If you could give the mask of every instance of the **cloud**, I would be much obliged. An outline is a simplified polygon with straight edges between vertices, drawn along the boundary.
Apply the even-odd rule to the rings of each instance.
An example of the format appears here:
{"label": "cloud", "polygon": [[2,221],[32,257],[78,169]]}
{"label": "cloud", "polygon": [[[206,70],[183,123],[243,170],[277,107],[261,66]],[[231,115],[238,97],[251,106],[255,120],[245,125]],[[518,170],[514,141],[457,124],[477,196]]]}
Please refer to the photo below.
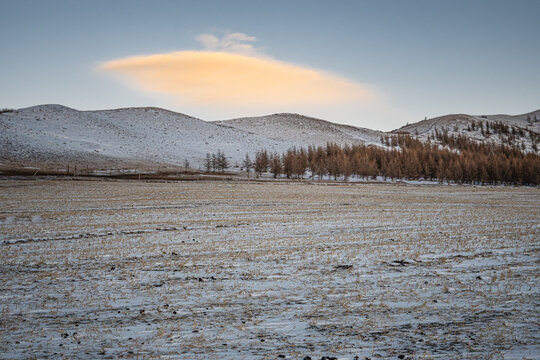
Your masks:
{"label": "cloud", "polygon": [[203,46],[206,50],[238,53],[248,55],[256,55],[258,52],[250,42],[256,42],[256,38],[243,33],[236,32],[234,33],[227,33],[220,39],[216,36],[212,34],[202,34],[197,36],[196,38]]}
{"label": "cloud", "polygon": [[255,51],[251,45],[245,42],[254,42],[255,38],[239,33],[231,33],[220,39],[212,35],[204,34],[197,38],[209,51],[182,51],[160,54],[130,57],[108,61],[101,64],[100,69],[117,74],[128,80],[129,84],[139,89],[172,97],[178,105],[211,107],[262,108],[267,109],[272,108],[278,111],[283,107],[312,105],[321,106],[349,103],[370,103],[376,97],[368,86],[356,83],[339,76],[323,71],[259,56],[252,55]]}

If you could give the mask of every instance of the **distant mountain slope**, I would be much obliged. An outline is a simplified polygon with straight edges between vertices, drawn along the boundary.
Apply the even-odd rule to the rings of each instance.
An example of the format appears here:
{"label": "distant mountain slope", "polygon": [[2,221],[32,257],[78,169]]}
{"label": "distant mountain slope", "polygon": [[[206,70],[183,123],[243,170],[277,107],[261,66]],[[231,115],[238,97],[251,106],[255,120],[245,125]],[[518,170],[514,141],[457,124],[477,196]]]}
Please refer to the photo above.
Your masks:
{"label": "distant mountain slope", "polygon": [[156,108],[132,108],[98,111],[79,111],[59,105],[41,105],[0,114],[0,159],[10,159],[16,161],[28,161],[33,160],[54,163],[77,161],[84,163],[91,163],[109,161],[132,161],[144,163],[182,164],[186,159],[196,166],[200,166],[207,152],[224,151],[233,163],[241,161],[248,151],[251,155],[261,148],[281,152],[295,144],[289,142],[272,140],[260,135],[249,134],[241,130],[221,126],[182,114]]}
{"label": "distant mountain slope", "polygon": [[[393,133],[407,133],[417,137],[422,140],[433,139],[436,133],[440,133],[447,132],[448,135],[463,135],[473,140],[480,142],[490,142],[512,146],[517,146],[523,150],[528,151],[534,151],[533,144],[539,140],[540,132],[540,109],[536,111],[519,115],[481,115],[453,114],[420,121],[403,127],[392,132]],[[505,125],[509,129],[502,129]]]}
{"label": "distant mountain slope", "polygon": [[385,146],[380,140],[397,133],[408,133],[421,139],[435,141],[435,134],[462,135],[479,142],[503,143],[527,151],[536,151],[535,146],[540,140],[540,111],[516,116],[503,115],[475,116],[461,114],[444,116],[419,122],[388,133],[339,124],[296,114],[278,114],[213,122],[208,122],[183,114],[157,108],[131,108],[97,111],[80,111],[60,105],[41,105],[17,110],[0,112],[0,166],[12,164],[31,166],[48,164],[61,167],[68,164],[84,166],[108,168],[120,166],[181,165],[187,160],[196,168],[201,167],[206,154],[222,150],[233,165],[241,163],[247,152],[252,157],[260,149],[281,153],[292,147],[306,147],[310,145],[324,145],[329,142],[340,144],[359,144]]}
{"label": "distant mountain slope", "polygon": [[242,130],[254,134],[262,135],[269,138],[281,141],[289,141],[297,144],[320,145],[326,145],[326,143],[331,142],[342,145],[347,144],[380,144],[380,137],[383,132],[334,123],[327,121],[301,115],[288,113],[281,113],[266,116],[242,118],[215,122],[215,123],[223,126]]}

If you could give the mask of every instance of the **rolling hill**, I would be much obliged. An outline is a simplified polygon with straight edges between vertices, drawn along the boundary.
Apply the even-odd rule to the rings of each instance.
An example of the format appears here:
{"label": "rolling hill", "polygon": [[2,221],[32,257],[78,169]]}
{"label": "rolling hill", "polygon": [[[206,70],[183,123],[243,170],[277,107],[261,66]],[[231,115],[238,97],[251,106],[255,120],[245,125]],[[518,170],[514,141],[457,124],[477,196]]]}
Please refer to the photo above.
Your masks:
{"label": "rolling hill", "polygon": [[[540,122],[540,111],[516,116],[504,115],[475,116],[469,115],[450,115],[417,122],[388,133],[344,125],[296,114],[280,114],[209,122],[186,115],[158,108],[130,108],[96,111],[80,111],[60,105],[42,105],[16,110],[1,111],[0,116],[0,167],[18,166],[55,167],[62,168],[69,164],[78,164],[83,167],[96,168],[180,166],[187,160],[195,168],[200,168],[207,153],[215,153],[218,149],[224,152],[233,166],[241,164],[246,153],[252,155],[260,149],[281,153],[294,146],[324,145],[328,143],[385,146],[383,138],[398,133],[407,133],[425,140],[434,140],[436,133],[460,134],[479,142],[493,142],[516,146],[525,151],[535,151],[534,144],[539,140]],[[502,133],[500,123],[507,127],[506,132]]]}
{"label": "rolling hill", "polygon": [[79,111],[59,105],[42,105],[0,114],[0,157],[3,162],[20,162],[30,165],[46,163],[53,166],[63,166],[68,163],[78,163],[95,167],[120,166],[126,165],[139,166],[151,166],[157,164],[180,165],[186,160],[199,167],[207,152],[215,152],[219,149],[226,153],[232,163],[240,161],[247,152],[251,154],[263,147],[271,151],[281,151],[294,145],[292,142],[272,140],[262,136],[208,122],[182,114],[156,108],[130,108],[100,111]]}
{"label": "rolling hill", "polygon": [[413,135],[424,141],[435,138],[436,134],[445,132],[449,135],[461,135],[478,142],[489,142],[517,147],[526,152],[535,152],[539,149],[533,149],[540,139],[540,109],[536,111],[524,114],[514,116],[510,115],[480,115],[454,114],[428,119],[408,125],[392,132],[395,133],[405,133]]}
{"label": "rolling hill", "polygon": [[334,123],[327,121],[301,115],[288,113],[281,113],[265,116],[243,118],[214,122],[219,125],[244,131],[253,134],[262,135],[270,139],[281,141],[286,141],[305,146],[312,145],[324,145],[329,142],[337,143],[341,145],[348,144],[380,144],[380,137],[383,132],[362,128]]}

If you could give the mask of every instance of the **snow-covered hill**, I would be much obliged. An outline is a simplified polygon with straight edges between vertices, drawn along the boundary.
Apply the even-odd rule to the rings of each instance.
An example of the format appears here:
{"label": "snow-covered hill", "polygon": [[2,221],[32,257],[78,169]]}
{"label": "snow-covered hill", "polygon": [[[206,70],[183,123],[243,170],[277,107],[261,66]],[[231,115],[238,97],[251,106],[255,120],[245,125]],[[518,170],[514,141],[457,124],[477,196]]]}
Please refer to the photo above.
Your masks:
{"label": "snow-covered hill", "polygon": [[[187,159],[194,168],[200,168],[207,153],[224,152],[233,166],[241,163],[246,153],[252,156],[260,149],[281,153],[294,146],[324,145],[329,142],[340,144],[360,144],[384,146],[380,139],[391,134],[339,124],[296,114],[279,114],[214,122],[208,122],[179,113],[157,108],[131,108],[97,111],[80,111],[60,105],[41,105],[17,110],[0,112],[0,166],[8,167],[14,164],[21,166],[38,166],[49,165],[61,168],[69,164],[82,167],[104,168],[167,165],[182,165]],[[450,115],[418,122],[394,131],[409,133],[425,140],[434,138],[435,133],[462,134],[481,142],[491,141],[517,146],[527,151],[535,151],[533,144],[539,140],[540,124],[540,110],[535,112],[516,116],[502,115],[481,116],[461,115]],[[496,127],[501,123],[508,126],[507,133],[502,134]]]}
{"label": "snow-covered hill", "polygon": [[242,160],[246,153],[253,154],[261,148],[281,152],[296,144],[285,141],[272,140],[262,136],[208,122],[182,114],[156,108],[130,108],[100,111],[79,111],[59,105],[41,105],[0,114],[0,157],[3,161],[10,160],[28,163],[45,162],[60,165],[78,161],[82,166],[108,163],[110,161],[116,164],[127,162],[150,165],[158,163],[180,165],[186,160],[196,167],[200,166],[207,152],[213,153],[221,149],[233,164]]}
{"label": "snow-covered hill", "polygon": [[282,141],[289,141],[296,144],[313,145],[325,145],[329,142],[337,143],[341,145],[348,144],[380,144],[380,137],[383,132],[334,123],[327,121],[301,115],[297,114],[283,113],[264,116],[242,118],[215,122],[223,126],[242,130],[254,134],[262,135],[271,139]]}
{"label": "snow-covered hill", "polygon": [[498,144],[504,144],[510,146],[516,146],[525,151],[535,151],[533,144],[540,140],[540,109],[536,111],[519,115],[478,115],[456,114],[448,115],[425,120],[405,126],[399,129],[393,131],[393,133],[407,133],[417,137],[422,140],[433,139],[436,133],[440,133],[447,132],[448,135],[464,135],[473,140],[480,142],[492,142]]}

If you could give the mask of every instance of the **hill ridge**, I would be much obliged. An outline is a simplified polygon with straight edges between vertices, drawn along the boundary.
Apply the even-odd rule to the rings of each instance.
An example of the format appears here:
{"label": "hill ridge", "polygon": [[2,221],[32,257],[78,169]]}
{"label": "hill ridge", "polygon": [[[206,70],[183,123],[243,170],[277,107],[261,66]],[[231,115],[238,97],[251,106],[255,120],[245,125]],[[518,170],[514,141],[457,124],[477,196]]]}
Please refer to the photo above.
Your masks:
{"label": "hill ridge", "polygon": [[[340,145],[371,145],[386,147],[385,137],[398,133],[408,133],[422,140],[433,139],[436,132],[447,131],[450,135],[461,134],[479,142],[510,143],[525,151],[536,151],[533,146],[540,131],[539,110],[519,115],[483,115],[451,114],[420,121],[390,132],[385,132],[336,123],[310,116],[294,113],[282,113],[217,121],[207,121],[185,114],[157,107],[131,107],[103,110],[79,110],[59,104],[44,104],[0,113],[0,164],[13,162],[30,165],[43,162],[62,164],[69,162],[94,163],[136,163],[181,165],[187,160],[195,167],[200,167],[207,153],[222,150],[233,165],[240,165],[246,153],[252,156],[260,149],[281,153],[292,147],[323,146],[330,142]],[[494,124],[501,121],[511,128],[523,128],[516,136],[512,135],[512,142],[490,131],[486,134],[477,127],[471,129],[472,124]]]}

